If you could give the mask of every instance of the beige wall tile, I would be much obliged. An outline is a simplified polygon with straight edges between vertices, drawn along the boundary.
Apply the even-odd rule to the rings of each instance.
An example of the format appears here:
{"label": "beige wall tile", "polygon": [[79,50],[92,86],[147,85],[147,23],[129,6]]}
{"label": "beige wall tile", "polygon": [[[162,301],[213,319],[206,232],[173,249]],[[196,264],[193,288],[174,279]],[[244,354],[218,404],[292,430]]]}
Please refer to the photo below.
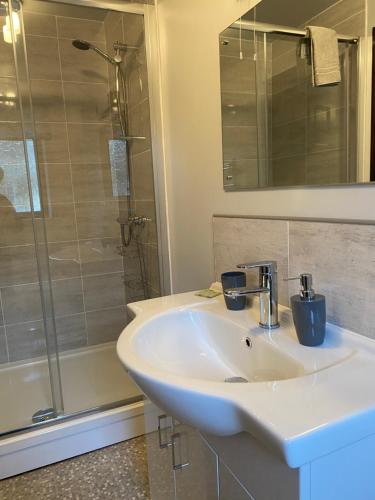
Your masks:
{"label": "beige wall tile", "polygon": [[272,159],[272,184],[276,186],[282,186],[305,185],[307,184],[307,160],[305,154],[301,154],[295,156],[276,159]]}
{"label": "beige wall tile", "polygon": [[245,94],[241,94],[226,92],[221,93],[222,103],[222,121],[223,125],[232,126],[256,126],[257,122],[256,94],[247,93]]}
{"label": "beige wall tile", "polygon": [[5,331],[4,327],[0,327],[0,363],[6,363],[8,360],[8,353],[6,340]]}
{"label": "beige wall tile", "polygon": [[0,77],[0,93],[1,115],[1,120],[6,121],[20,121],[20,117],[18,101],[18,94],[17,83],[15,78],[10,78]]}
{"label": "beige wall tile", "polygon": [[66,316],[79,313],[84,310],[83,302],[82,283],[81,278],[74,278],[70,279],[65,279],[54,281],[52,281],[52,290],[54,302],[54,307],[56,316]]}
{"label": "beige wall tile", "polygon": [[258,154],[257,141],[257,127],[253,126],[237,127],[239,126],[223,126],[223,153],[224,161],[229,160],[229,161],[239,159],[256,159]]}
{"label": "beige wall tile", "polygon": [[105,342],[116,341],[128,322],[126,307],[116,307],[111,309],[88,312],[86,315],[88,336],[88,341],[89,345],[101,344]]}
{"label": "beige wall tile", "polygon": [[[3,309],[1,305],[0,310],[0,326],[3,326],[4,324]],[[0,300],[1,298],[1,288],[0,290]]]}
{"label": "beige wall tile", "polygon": [[5,324],[12,324],[30,321],[34,321],[42,319],[42,315],[40,293],[39,283],[35,283],[33,284],[12,286],[4,288],[2,288],[1,293],[3,304]]}
{"label": "beige wall tile", "polygon": [[[107,50],[110,54],[114,54],[114,48],[113,46],[115,42],[124,40],[123,32],[122,17],[121,12],[109,11],[108,12],[104,21],[106,44]],[[114,88],[115,80],[115,74],[113,68],[109,68],[109,76],[110,84],[112,89]],[[121,52],[124,59],[126,58],[126,52]]]}
{"label": "beige wall tile", "polygon": [[[64,81],[85,82],[93,83],[94,82],[99,82],[103,83],[108,81],[108,66],[107,62],[92,50],[84,51],[79,50],[72,46],[72,41],[68,39],[59,39],[59,46],[61,61],[62,77]],[[106,50],[104,43],[95,43],[102,50]]]}
{"label": "beige wall tile", "polygon": [[133,185],[135,200],[153,200],[155,196],[154,193],[153,170],[151,151],[147,151],[132,158],[132,165]]}
{"label": "beige wall tile", "polygon": [[140,238],[142,242],[147,243],[157,244],[157,224],[155,208],[155,201],[136,201],[136,212],[138,216],[144,216],[152,220],[146,222],[145,227],[141,230]]}
{"label": "beige wall tile", "polygon": [[[134,64],[131,68],[128,68],[128,85],[129,91],[128,95],[129,105],[131,106],[135,104],[140,102],[148,97],[148,84],[147,67],[145,63],[141,64]],[[142,55],[143,49],[138,49]]]}
{"label": "beige wall tile", "polygon": [[86,203],[77,203],[76,208],[78,231],[79,239],[105,238],[109,237],[110,238],[119,237],[120,231],[120,227],[117,221],[119,214],[118,202],[88,202]]}
{"label": "beige wall tile", "polygon": [[57,36],[56,17],[52,15],[24,11],[24,16],[23,14],[25,33],[28,35],[51,36],[49,37]]}
{"label": "beige wall tile", "polygon": [[48,164],[40,162],[39,167],[42,195],[43,202],[48,204],[69,203],[73,203],[73,193],[71,177],[70,164],[68,163],[52,163]]}
{"label": "beige wall tile", "polygon": [[[272,126],[304,118],[307,114],[307,87],[304,82],[300,85],[292,88],[288,88],[272,96]],[[310,108],[310,99],[309,101],[309,110]]]}
{"label": "beige wall tile", "polygon": [[87,345],[87,337],[85,315],[83,314],[77,314],[70,316],[61,317],[56,319],[56,330],[58,342],[58,348],[63,351],[74,349]]}
{"label": "beige wall tile", "polygon": [[58,34],[59,38],[82,39],[94,42],[105,42],[104,23],[100,21],[81,19],[82,18],[64,17],[57,16],[57,22]]}
{"label": "beige wall tile", "polygon": [[37,150],[40,163],[65,163],[69,162],[68,144],[65,124],[61,123],[37,123],[35,129],[36,129],[37,143]]}
{"label": "beige wall tile", "polygon": [[137,245],[134,239],[128,247],[123,248],[123,262],[125,281],[126,289],[126,293],[127,303],[138,297],[143,296],[143,290],[141,280],[141,274],[139,257]]}
{"label": "beige wall tile", "polygon": [[285,156],[291,156],[303,154],[305,153],[306,130],[305,119],[290,122],[288,125],[282,125],[272,128],[272,153],[274,158]]}
{"label": "beige wall tile", "polygon": [[244,92],[255,93],[255,66],[254,61],[247,59],[240,60],[239,57],[222,57],[220,58],[221,78],[221,91],[228,92]]}
{"label": "beige wall tile", "polygon": [[[14,61],[13,48],[11,44],[5,42],[2,35],[0,38],[0,76],[11,77],[16,77],[15,65]],[[6,20],[5,16],[0,16],[0,23],[2,27],[5,24]]]}
{"label": "beige wall tile", "polygon": [[148,98],[137,105],[130,108],[129,113],[129,133],[131,136],[142,137],[146,138],[143,140],[133,140],[129,142],[130,150],[132,155],[151,149],[151,135],[150,124],[149,103]]}
{"label": "beige wall tile", "polygon": [[253,57],[255,52],[254,48],[254,44],[252,40],[247,40],[241,39],[241,48],[240,45],[239,37],[234,37],[226,36],[224,31],[224,34],[219,36],[220,44],[220,56],[224,56],[238,58],[240,57],[240,50],[242,50],[243,57],[248,59]]}
{"label": "beige wall tile", "polygon": [[65,117],[64,104],[61,81],[41,80],[31,80],[31,90],[34,119],[38,122],[65,122]]}
{"label": "beige wall tile", "polygon": [[[213,218],[213,224],[215,271],[215,277],[219,281],[222,272],[236,270],[236,264],[264,260],[275,260],[278,264],[279,302],[287,305],[289,300],[287,286],[283,279],[288,277],[288,223],[283,221],[225,218]],[[258,274],[257,270],[246,271],[249,286],[254,286],[258,285]]]}
{"label": "beige wall tile", "polygon": [[55,280],[59,279],[76,277],[80,276],[81,272],[78,246],[78,242],[74,241],[69,242],[59,243],[48,243],[48,254],[49,267],[51,274],[51,278]]}
{"label": "beige wall tile", "polygon": [[347,146],[346,121],[346,113],[344,109],[327,109],[327,110],[312,114],[308,117],[307,122],[306,136],[307,150],[309,153],[334,149],[343,149]]}
{"label": "beige wall tile", "polygon": [[122,15],[124,31],[124,37],[123,42],[131,46],[141,46],[144,42],[144,25],[143,16],[136,14],[127,13],[123,13]]}
{"label": "beige wall tile", "polygon": [[[37,321],[35,322],[21,323],[7,326],[7,335],[10,361],[17,361],[31,359],[40,356],[44,356],[47,354],[46,350],[45,333],[43,321]],[[63,351],[84,346],[87,339],[85,325],[85,318],[84,314],[80,314],[56,319],[56,330],[59,350]]]}
{"label": "beige wall tile", "polygon": [[0,165],[25,165],[25,156],[21,141],[23,140],[22,128],[20,122],[14,123],[5,122],[5,123],[0,122],[0,141],[7,141],[8,143],[2,143],[3,148],[0,148]]}
{"label": "beige wall tile", "polygon": [[123,270],[123,264],[122,257],[120,253],[120,247],[121,243],[119,239],[113,238],[102,238],[104,239],[83,240],[79,241],[80,254],[82,270],[82,275],[98,274],[114,272]]}
{"label": "beige wall tile", "polygon": [[104,83],[86,83],[64,82],[64,89],[66,110],[67,122],[74,122],[82,123],[93,122],[100,123],[110,121],[111,117],[111,110],[108,92],[108,85]]}
{"label": "beige wall tile", "polygon": [[17,214],[12,206],[4,207],[0,207],[0,246],[16,245],[33,244],[33,228],[30,214]]}
{"label": "beige wall tile", "polygon": [[[301,272],[312,272],[316,292],[326,295],[328,321],[342,326],[371,337],[375,338],[375,328],[372,322],[367,320],[371,315],[375,298],[375,292],[370,285],[374,281],[373,270],[370,264],[375,258],[375,227],[362,225],[301,222],[290,222],[290,275],[296,275]],[[296,291],[295,286],[290,284],[290,295]]]}
{"label": "beige wall tile", "polygon": [[25,245],[27,246],[4,247],[0,249],[0,283],[2,287],[6,286],[30,283],[38,282],[37,264],[36,261],[35,247],[32,245]]}
{"label": "beige wall tile", "polygon": [[72,163],[72,170],[74,197],[76,202],[81,202],[105,200],[114,200],[117,198],[113,193],[111,170],[109,164],[101,164],[97,163],[89,164],[80,164]]}
{"label": "beige wall tile", "polygon": [[44,37],[28,35],[26,38],[26,42],[30,79],[61,80],[60,64],[57,39],[50,37]]}
{"label": "beige wall tile", "polygon": [[35,321],[37,322],[19,323],[21,324],[9,325],[7,328],[7,337],[10,361],[18,361],[30,359],[36,357],[47,355],[43,321]]}
{"label": "beige wall tile", "polygon": [[84,298],[86,311],[95,310],[123,305],[125,304],[125,292],[124,277],[123,273],[113,273],[94,276],[85,276],[83,280]]}
{"label": "beige wall tile", "polygon": [[[230,189],[230,184],[234,185],[236,189],[247,189],[255,187],[258,187],[259,183],[258,170],[258,159],[236,159],[225,162],[226,168],[223,173],[224,175],[224,185]],[[233,178],[228,178],[230,176]]]}
{"label": "beige wall tile", "polygon": [[[47,207],[45,215],[45,223],[48,242],[71,241],[77,239],[77,230],[75,220],[74,206],[71,204],[55,204]],[[44,223],[40,220],[40,224]]]}
{"label": "beige wall tile", "polygon": [[306,184],[324,184],[347,183],[347,155],[346,148],[330,151],[320,152],[312,154],[306,155]]}
{"label": "beige wall tile", "polygon": [[158,251],[157,246],[147,244],[143,246],[143,250],[145,254],[146,270],[146,279],[149,286],[155,290],[160,290],[159,262],[158,257]]}
{"label": "beige wall tile", "polygon": [[108,124],[69,124],[68,129],[69,144],[70,150],[70,155],[72,163],[83,163],[87,164],[94,163],[100,163],[109,164],[109,141],[112,137],[112,127]]}

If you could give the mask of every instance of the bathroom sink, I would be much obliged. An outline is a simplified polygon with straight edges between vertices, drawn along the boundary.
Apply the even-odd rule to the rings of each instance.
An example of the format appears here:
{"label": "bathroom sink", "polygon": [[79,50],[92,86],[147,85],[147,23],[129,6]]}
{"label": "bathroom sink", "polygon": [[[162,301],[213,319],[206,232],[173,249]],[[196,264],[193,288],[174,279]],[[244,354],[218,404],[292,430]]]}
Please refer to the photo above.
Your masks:
{"label": "bathroom sink", "polygon": [[173,311],[154,318],[145,324],[139,332],[134,342],[134,349],[150,367],[157,369],[162,366],[164,371],[169,374],[203,381],[224,382],[246,381],[251,382],[278,380],[301,376],[306,373],[303,366],[277,349],[272,344],[264,340],[261,335],[249,336],[246,328],[231,321],[216,315],[209,311],[189,309],[180,311]]}
{"label": "bathroom sink", "polygon": [[280,305],[280,328],[267,331],[258,326],[258,309],[255,298],[253,307],[242,311],[227,311],[222,297],[211,299],[202,299],[191,292],[129,304],[129,308],[136,318],[122,332],[117,345],[118,356],[136,383],[151,400],[165,412],[204,432],[221,436],[249,432],[281,456],[290,467],[297,467],[375,431],[375,395],[372,382],[375,378],[375,341],[328,323],[325,343],[318,347],[304,347],[299,344],[294,328],[290,310]]}

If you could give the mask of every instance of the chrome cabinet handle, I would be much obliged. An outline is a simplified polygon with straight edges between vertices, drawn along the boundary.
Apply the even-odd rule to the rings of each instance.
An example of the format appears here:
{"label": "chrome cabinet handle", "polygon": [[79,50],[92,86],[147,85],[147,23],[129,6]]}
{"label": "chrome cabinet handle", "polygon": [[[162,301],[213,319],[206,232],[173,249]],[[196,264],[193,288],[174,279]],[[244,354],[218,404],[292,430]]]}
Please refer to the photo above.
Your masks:
{"label": "chrome cabinet handle", "polygon": [[176,463],[176,455],[175,448],[177,441],[177,440],[181,438],[181,434],[179,433],[175,433],[171,435],[172,455],[172,462],[173,470],[180,470],[190,465],[189,461],[184,462]]}
{"label": "chrome cabinet handle", "polygon": [[158,430],[159,448],[162,449],[166,448],[172,445],[172,441],[167,440],[163,442],[162,435],[162,431],[167,431],[168,428],[171,428],[171,426],[162,427],[162,422],[166,420],[169,417],[163,413],[162,415],[158,416]]}

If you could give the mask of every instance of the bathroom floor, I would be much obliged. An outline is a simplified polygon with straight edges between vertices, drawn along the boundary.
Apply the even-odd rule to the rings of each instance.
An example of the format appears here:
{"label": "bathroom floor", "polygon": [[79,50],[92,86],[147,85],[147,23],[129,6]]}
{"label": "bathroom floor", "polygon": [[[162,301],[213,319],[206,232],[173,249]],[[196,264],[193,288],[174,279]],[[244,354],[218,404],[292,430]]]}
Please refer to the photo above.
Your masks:
{"label": "bathroom floor", "polygon": [[0,482],[0,500],[82,500],[90,499],[97,500],[107,499],[144,500],[150,500],[148,480],[146,445],[144,435],[130,440],[45,467],[4,480]]}

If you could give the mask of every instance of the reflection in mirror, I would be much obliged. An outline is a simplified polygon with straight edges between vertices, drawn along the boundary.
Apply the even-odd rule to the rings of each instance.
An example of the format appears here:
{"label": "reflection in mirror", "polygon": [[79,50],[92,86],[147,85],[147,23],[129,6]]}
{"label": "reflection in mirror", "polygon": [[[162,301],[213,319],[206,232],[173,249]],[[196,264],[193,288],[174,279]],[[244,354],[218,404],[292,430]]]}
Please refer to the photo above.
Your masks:
{"label": "reflection in mirror", "polygon": [[[229,191],[275,187],[343,184],[368,181],[357,166],[358,149],[359,91],[359,57],[360,45],[365,34],[365,0],[340,0],[317,0],[313,2],[301,2],[297,0],[263,0],[259,5],[220,34],[220,56],[222,111],[224,188]],[[340,83],[314,87],[313,78],[314,56],[311,52],[311,38],[306,26],[318,26],[335,29],[337,36],[334,40],[341,77]]]}

